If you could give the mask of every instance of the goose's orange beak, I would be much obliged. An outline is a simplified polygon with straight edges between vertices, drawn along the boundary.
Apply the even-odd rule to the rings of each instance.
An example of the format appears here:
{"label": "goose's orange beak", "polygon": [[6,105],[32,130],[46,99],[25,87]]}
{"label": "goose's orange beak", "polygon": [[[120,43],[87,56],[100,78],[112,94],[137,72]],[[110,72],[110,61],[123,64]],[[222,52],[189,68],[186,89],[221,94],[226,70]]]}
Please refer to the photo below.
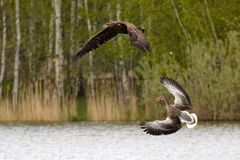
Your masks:
{"label": "goose's orange beak", "polygon": [[162,96],[158,96],[160,97],[157,97],[154,99],[158,102],[160,102],[162,98]]}

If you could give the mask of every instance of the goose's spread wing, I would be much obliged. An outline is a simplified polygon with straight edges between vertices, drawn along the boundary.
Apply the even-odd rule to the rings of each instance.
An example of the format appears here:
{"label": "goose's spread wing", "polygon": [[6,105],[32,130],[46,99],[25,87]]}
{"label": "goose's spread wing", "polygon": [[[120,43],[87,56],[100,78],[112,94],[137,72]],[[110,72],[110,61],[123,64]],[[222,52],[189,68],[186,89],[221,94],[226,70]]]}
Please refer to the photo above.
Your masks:
{"label": "goose's spread wing", "polygon": [[127,33],[127,28],[126,24],[125,24],[121,22],[110,22],[112,23],[107,23],[107,25],[100,31],[94,35],[86,42],[82,48],[75,56],[80,57],[93,50],[97,48],[104,43],[109,40],[116,36],[119,33]]}
{"label": "goose's spread wing", "polygon": [[165,120],[161,121],[157,120],[150,122],[142,122],[140,123],[141,127],[147,134],[154,135],[164,135],[173,133],[177,131],[181,128],[181,122],[178,116],[174,119],[170,119],[168,116]]}
{"label": "goose's spread wing", "polygon": [[129,31],[129,39],[132,44],[133,45],[140,49],[141,51],[145,52],[150,51],[150,45],[148,40],[144,37],[143,32],[142,30],[137,29],[135,30]]}
{"label": "goose's spread wing", "polygon": [[165,88],[167,88],[167,89],[174,97],[175,98],[174,101],[175,106],[179,109],[182,110],[190,109],[191,103],[191,101],[189,95],[187,93],[177,82],[170,78],[166,77],[164,77],[160,78],[160,79]]}

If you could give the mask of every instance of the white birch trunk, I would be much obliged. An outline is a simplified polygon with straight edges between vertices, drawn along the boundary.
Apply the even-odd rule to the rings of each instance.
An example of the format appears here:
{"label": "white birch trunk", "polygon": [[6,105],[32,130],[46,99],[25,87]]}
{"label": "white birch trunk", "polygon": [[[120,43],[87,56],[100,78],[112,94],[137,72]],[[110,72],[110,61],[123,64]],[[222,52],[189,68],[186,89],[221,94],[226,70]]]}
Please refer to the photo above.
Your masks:
{"label": "white birch trunk", "polygon": [[49,30],[49,39],[48,54],[48,68],[47,66],[48,70],[48,75],[51,75],[53,67],[53,63],[52,59],[53,53],[53,44],[54,28],[54,16],[52,13],[50,17]]}
{"label": "white birch trunk", "polygon": [[70,22],[71,20],[70,25],[71,23],[70,30],[70,55],[74,55],[75,53],[74,54],[75,50],[75,45],[74,36],[75,26],[74,28],[75,24],[75,7],[76,5],[75,0],[72,0],[71,3],[71,7]]}
{"label": "white birch trunk", "polygon": [[54,6],[55,12],[55,37],[56,35],[55,44],[55,56],[56,54],[55,61],[55,79],[59,97],[62,98],[63,96],[64,91],[63,70],[63,61],[64,57],[63,56],[62,39],[62,35],[61,20],[61,0],[55,0]]}
{"label": "white birch trunk", "polygon": [[[115,78],[116,94],[117,94],[116,97],[117,102],[121,105],[123,104],[121,104],[123,101],[123,91],[121,85],[120,71],[118,70],[120,70],[119,67],[120,69],[119,64],[121,62],[118,62],[117,57],[114,61],[114,70]],[[120,20],[120,12],[118,11],[120,11],[119,7],[120,9],[119,1],[116,6],[117,10],[116,15],[116,19],[119,20]],[[118,40],[118,46],[120,51],[121,51],[121,47],[120,40],[121,42],[121,37],[119,37]]]}
{"label": "white birch trunk", "polygon": [[[129,98],[129,84],[128,80],[127,73],[124,61],[123,62],[122,58],[121,56],[120,65],[122,70],[121,77],[121,78],[123,89],[124,98],[127,99]],[[120,22],[121,18],[120,19],[121,15],[121,7],[120,3],[117,3],[117,11],[116,15],[117,13],[116,17],[118,21],[119,20]],[[119,38],[118,44],[121,51],[123,47],[122,47],[120,39]]]}
{"label": "white birch trunk", "polygon": [[6,35],[7,37],[6,32],[7,32],[6,19],[5,11],[4,7],[3,0],[1,0],[0,3],[1,6],[0,6],[2,9],[2,17],[3,25],[3,29],[2,34],[3,32],[2,39],[2,47],[1,62],[0,80],[0,98],[2,98],[2,84],[5,74],[5,58],[6,42]]}
{"label": "white birch trunk", "polygon": [[[89,72],[88,85],[90,88],[90,94],[91,98],[94,98],[95,96],[94,86],[93,73],[92,69],[93,63],[93,59],[92,52],[90,52],[89,55]],[[84,0],[84,5],[86,14],[87,22],[87,26],[89,34],[89,38],[91,36],[92,30],[92,26],[91,21],[89,16],[88,7],[88,0]]]}
{"label": "white birch trunk", "polygon": [[[79,61],[77,61],[77,65],[76,69],[77,67],[76,76],[74,73],[75,77],[74,75],[75,79],[74,86],[74,95],[76,98],[79,92],[79,87],[81,82],[80,78],[81,80],[80,76],[82,73],[81,74],[81,70],[80,66],[81,68]],[[83,4],[82,0],[77,0],[77,13],[81,10],[83,9]],[[75,26],[79,26],[80,24],[80,22],[82,18],[80,14],[77,14],[76,19],[76,24],[73,25]],[[79,39],[81,38],[77,37],[75,44],[79,44]]]}
{"label": "white birch trunk", "polygon": [[70,51],[68,67],[68,79],[69,83],[70,83],[68,88],[69,90],[69,94],[72,94],[73,88],[74,88],[73,73],[72,54],[73,56],[75,53],[75,38],[74,40],[75,27],[76,17],[75,19],[76,4],[75,0],[73,0],[71,1],[70,18]]}
{"label": "white birch trunk", "polygon": [[[79,32],[79,28],[78,25],[79,27],[82,19],[81,14],[79,14],[83,9],[84,11],[84,4],[83,0],[77,0],[76,9],[77,10],[76,15],[76,23],[74,24],[75,26],[76,31]],[[78,40],[81,38],[77,37],[76,38],[76,44],[79,44],[81,40]]]}
{"label": "white birch trunk", "polygon": [[[33,75],[32,59],[32,58],[34,51],[35,46],[34,41],[34,31],[35,29],[33,21],[34,17],[32,16],[30,20],[29,30],[30,42],[31,46],[29,48],[29,58],[28,62],[29,70],[29,79],[30,83]],[[33,10],[34,4],[34,0],[31,0],[30,4],[31,6],[31,10],[33,13],[34,8]]]}
{"label": "white birch trunk", "polygon": [[14,77],[13,92],[12,90],[13,94],[13,104],[15,107],[18,102],[19,86],[19,62],[20,64],[19,58],[19,54],[21,42],[21,38],[20,21],[20,13],[19,4],[19,0],[15,0],[15,13],[16,11],[15,15],[16,21],[15,19],[16,31],[16,49],[14,61]]}

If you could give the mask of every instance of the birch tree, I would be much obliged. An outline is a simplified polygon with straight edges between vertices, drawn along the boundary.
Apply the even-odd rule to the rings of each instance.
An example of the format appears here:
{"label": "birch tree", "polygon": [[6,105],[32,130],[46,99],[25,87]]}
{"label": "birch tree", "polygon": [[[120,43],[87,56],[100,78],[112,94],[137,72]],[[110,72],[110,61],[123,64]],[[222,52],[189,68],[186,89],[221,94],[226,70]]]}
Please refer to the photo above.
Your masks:
{"label": "birch tree", "polygon": [[34,13],[33,15],[34,7],[33,9],[34,5],[34,0],[31,0],[30,4],[31,8],[31,17],[29,23],[29,28],[30,44],[31,44],[29,48],[29,58],[28,62],[29,72],[29,80],[31,83],[31,77],[33,77],[33,67],[32,60],[35,47],[33,46],[35,46],[34,39],[34,32],[35,28],[33,20],[34,20]]}
{"label": "birch tree", "polygon": [[[93,65],[93,59],[92,52],[90,52],[89,55],[89,72],[88,85],[90,89],[90,94],[91,98],[94,98],[95,97],[94,86],[93,73],[92,69]],[[89,16],[88,5],[88,0],[84,0],[84,4],[86,16],[87,22],[87,26],[89,34],[89,38],[91,36],[92,30],[92,26],[91,21]]]}
{"label": "birch tree", "polygon": [[6,20],[6,16],[4,7],[3,0],[0,1],[0,6],[2,9],[2,20],[3,24],[2,37],[2,47],[1,60],[1,64],[0,79],[0,98],[2,98],[2,84],[5,74],[5,63],[6,65],[5,60],[6,62],[5,58],[6,44],[6,35],[7,37],[6,33],[7,31]]}
{"label": "birch tree", "polygon": [[[121,79],[119,77],[119,67],[118,60],[115,56],[114,61],[114,71],[115,79],[116,95],[116,99],[118,103],[122,103],[122,96],[123,98],[122,94]],[[117,11],[115,17],[116,15],[117,19],[120,19],[119,1],[116,5]],[[118,46],[120,49],[121,51],[121,47],[120,40],[121,42],[121,37],[118,37]]]}
{"label": "birch tree", "polygon": [[[74,79],[74,96],[77,96],[79,92],[80,87],[82,82],[81,81],[82,77],[80,76],[82,76],[82,72],[81,67],[79,61],[77,61],[76,68],[78,68],[74,70],[73,68],[74,72],[75,70],[74,76],[75,74]],[[80,26],[80,23],[82,19],[81,14],[80,16],[79,12],[84,9],[83,5],[83,1],[81,0],[77,0],[77,4],[76,5],[77,9],[77,13],[75,22],[74,26]],[[77,40],[76,38],[75,44],[79,44],[80,43],[79,39],[81,38],[77,37]],[[79,30],[79,27],[78,27],[74,29],[78,30],[76,29],[78,28]]]}
{"label": "birch tree", "polygon": [[76,5],[76,1],[74,0],[71,1],[70,16],[70,51],[68,65],[68,78],[69,84],[70,82],[68,89],[69,87],[69,94],[71,94],[74,87],[73,80],[73,72],[72,55],[76,54],[75,53],[75,41],[74,37],[75,29],[75,23],[76,19],[75,17]]}
{"label": "birch tree", "polygon": [[54,36],[53,38],[54,34],[54,14],[51,13],[50,17],[49,28],[49,36],[48,51],[48,60],[47,64],[48,62],[48,68],[47,66],[48,70],[48,75],[50,76],[52,72],[53,66],[52,55],[53,57],[53,50]]}
{"label": "birch tree", "polygon": [[61,0],[54,0],[55,18],[55,56],[56,54],[55,61],[55,79],[59,97],[61,98],[63,97],[64,89],[64,84],[63,67],[63,61],[64,57],[63,56],[62,39],[62,35],[61,20]]}
{"label": "birch tree", "polygon": [[13,102],[14,106],[16,105],[18,101],[19,87],[19,65],[20,61],[19,60],[19,55],[21,42],[21,38],[20,21],[20,13],[19,4],[19,0],[15,0],[15,13],[16,11],[15,15],[16,21],[15,19],[16,31],[16,50],[14,60],[14,77],[13,92],[12,90],[13,94]]}
{"label": "birch tree", "polygon": [[70,17],[70,55],[73,55],[75,51],[75,42],[74,38],[75,24],[75,16],[76,4],[75,0],[72,0],[71,2]]}
{"label": "birch tree", "polygon": [[[123,90],[124,98],[127,99],[129,98],[129,84],[128,80],[127,73],[125,65],[123,58],[124,57],[121,57],[120,64],[122,70],[121,75],[121,81],[123,86]],[[117,4],[117,8],[116,17],[119,22],[121,19],[121,6],[119,2]],[[121,38],[120,40],[119,38],[118,43],[120,50],[124,49],[123,48],[121,44]]]}

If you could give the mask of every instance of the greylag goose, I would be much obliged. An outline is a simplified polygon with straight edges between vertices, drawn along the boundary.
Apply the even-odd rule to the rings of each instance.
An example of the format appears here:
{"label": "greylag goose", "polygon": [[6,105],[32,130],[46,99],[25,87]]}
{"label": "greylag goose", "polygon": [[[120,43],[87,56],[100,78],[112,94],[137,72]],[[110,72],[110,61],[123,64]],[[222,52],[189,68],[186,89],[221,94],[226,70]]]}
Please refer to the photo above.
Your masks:
{"label": "greylag goose", "polygon": [[140,49],[141,51],[146,52],[150,51],[150,45],[148,40],[144,37],[143,32],[144,34],[144,29],[137,28],[134,24],[126,22],[116,21],[112,21],[114,22],[109,22],[105,24],[103,29],[94,35],[86,42],[82,48],[75,56],[76,57],[80,57],[93,50],[97,48],[104,43],[119,34],[127,34],[129,35],[129,39],[132,45],[133,45]]}
{"label": "greylag goose", "polygon": [[163,135],[170,134],[176,132],[182,127],[182,123],[186,123],[186,124],[188,128],[192,128],[196,126],[198,120],[196,114],[187,112],[186,110],[191,108],[191,101],[189,96],[187,93],[177,82],[170,78],[166,77],[164,77],[160,78],[160,80],[163,85],[174,97],[174,104],[169,104],[168,99],[164,96],[160,96],[156,98],[156,102],[164,101],[166,105],[167,113],[167,117],[165,120],[159,121],[161,120],[157,120],[150,122],[140,122],[141,127],[147,134],[154,135]]}

